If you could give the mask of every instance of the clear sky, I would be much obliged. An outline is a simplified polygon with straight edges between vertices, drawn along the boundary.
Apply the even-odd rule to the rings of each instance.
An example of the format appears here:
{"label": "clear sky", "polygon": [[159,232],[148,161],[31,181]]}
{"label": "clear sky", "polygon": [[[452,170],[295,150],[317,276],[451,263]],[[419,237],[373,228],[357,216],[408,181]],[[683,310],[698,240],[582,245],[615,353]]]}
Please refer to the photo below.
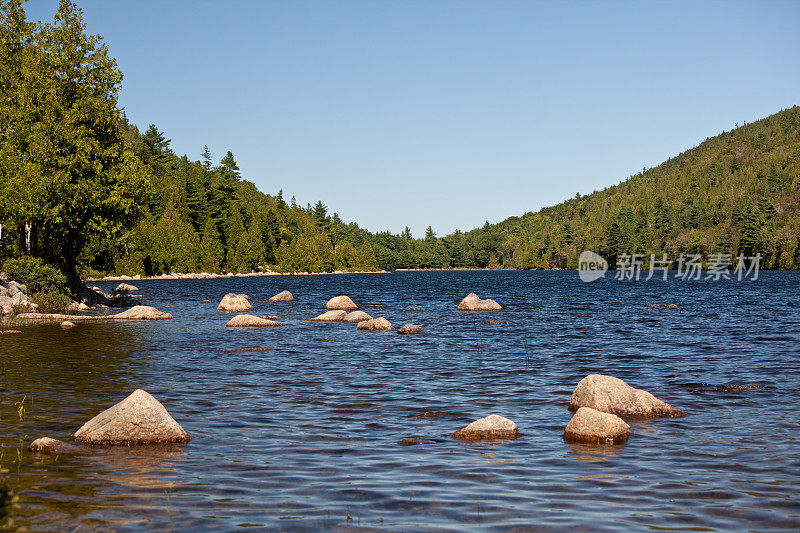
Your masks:
{"label": "clear sky", "polygon": [[[418,237],[430,223],[439,236],[521,214],[614,184],[741,122],[749,122],[800,103],[800,1],[700,2],[605,2],[321,0],[317,1],[79,0],[90,32],[103,35],[125,76],[120,101],[131,121],[143,130],[152,122],[171,139],[174,152],[197,160],[205,143],[217,160],[231,149],[245,177],[266,193],[292,195],[303,205],[321,200],[344,219],[375,231],[400,232],[407,224]],[[50,19],[58,0],[30,0],[26,7],[30,19]]]}

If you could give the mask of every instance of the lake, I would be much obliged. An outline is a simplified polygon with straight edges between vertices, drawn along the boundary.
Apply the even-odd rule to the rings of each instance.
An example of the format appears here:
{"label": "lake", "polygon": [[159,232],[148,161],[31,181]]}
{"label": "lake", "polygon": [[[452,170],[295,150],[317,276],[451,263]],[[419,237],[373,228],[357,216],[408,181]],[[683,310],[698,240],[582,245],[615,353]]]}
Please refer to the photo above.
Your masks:
{"label": "lake", "polygon": [[[758,281],[580,281],[577,272],[480,271],[302,276],[135,282],[147,303],[176,316],[173,320],[150,322],[86,321],[67,331],[54,324],[24,325],[23,334],[0,336],[0,466],[0,481],[19,494],[19,504],[11,513],[17,525],[33,530],[237,529],[244,526],[297,531],[326,529],[458,531],[467,530],[798,530],[800,519],[800,272],[761,272]],[[66,439],[86,421],[138,388],[151,392],[194,439],[186,446],[94,449],[89,453],[44,458],[24,451],[40,435]],[[571,394],[578,381],[589,373],[610,373],[690,414],[678,419],[629,420],[635,433],[625,445],[568,445],[563,439]],[[387,317],[395,327],[412,322],[428,329],[424,335],[403,336],[393,332],[357,332],[355,324],[307,322],[323,311],[328,297],[347,293],[368,314]],[[231,291],[250,294],[258,315],[281,315],[284,327],[236,330],[224,326],[230,315],[215,310],[221,296]],[[462,442],[447,435],[493,412],[516,421],[523,436],[514,441]],[[458,313],[457,302],[473,291],[506,307],[497,313]],[[295,294],[295,303],[264,303],[267,298],[285,288]],[[419,435],[434,443],[402,447],[397,441]],[[489,326],[489,318],[514,323]],[[117,283],[97,283],[108,291]],[[675,303],[678,308],[648,306]]]}

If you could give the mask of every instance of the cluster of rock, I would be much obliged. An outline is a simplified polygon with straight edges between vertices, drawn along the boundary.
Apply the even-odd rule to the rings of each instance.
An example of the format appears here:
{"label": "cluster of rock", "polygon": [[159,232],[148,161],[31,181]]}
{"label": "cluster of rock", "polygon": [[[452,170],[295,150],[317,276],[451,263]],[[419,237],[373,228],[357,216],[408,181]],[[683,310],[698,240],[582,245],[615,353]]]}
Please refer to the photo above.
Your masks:
{"label": "cluster of rock", "polygon": [[647,391],[633,388],[622,380],[611,376],[596,374],[591,374],[582,379],[575,388],[568,408],[575,413],[565,429],[564,438],[569,442],[602,443],[612,443],[625,442],[632,434],[631,427],[619,416],[646,417],[683,417],[685,413],[660,400]]}
{"label": "cluster of rock", "polygon": [[[278,317],[274,316],[269,316],[261,317],[249,314],[239,314],[226,322],[226,327],[239,328],[266,327],[282,326],[283,324],[278,321]],[[228,312],[237,312],[248,311],[253,309],[249,296],[245,294],[228,293],[221,300],[217,308],[219,311]],[[268,299],[269,302],[293,302],[294,298],[291,292],[284,290]]]}
{"label": "cluster of rock", "polygon": [[326,304],[327,311],[316,317],[309,319],[309,321],[326,322],[340,322],[355,323],[358,331],[388,331],[394,329],[391,323],[384,317],[380,317],[374,318],[367,313],[358,309],[358,307],[349,296],[343,295],[330,298]]}
{"label": "cluster of rock", "polygon": [[[633,433],[629,424],[618,415],[638,417],[684,417],[685,413],[656,398],[648,392],[631,387],[621,380],[610,376],[592,374],[579,381],[573,393],[569,409],[575,411],[564,432],[565,441],[574,443],[613,444],[625,442]],[[518,427],[512,420],[496,414],[492,414],[473,422],[450,435],[453,438],[470,441],[502,439],[512,439],[521,436]],[[400,445],[413,445],[433,442],[420,437],[410,437],[399,441]]]}
{"label": "cluster of rock", "polygon": [[16,308],[25,308],[31,310],[35,310],[39,307],[27,297],[27,287],[23,284],[12,281],[4,282],[0,279],[0,309],[3,315],[9,315],[13,313]]}
{"label": "cluster of rock", "polygon": [[[192,440],[190,436],[172,417],[160,402],[144,390],[137,389],[125,399],[92,418],[74,433],[73,438],[80,443],[89,446],[126,446],[160,444],[184,444]],[[48,454],[66,453],[79,451],[82,447],[45,437],[34,440],[29,447],[30,451]]]}

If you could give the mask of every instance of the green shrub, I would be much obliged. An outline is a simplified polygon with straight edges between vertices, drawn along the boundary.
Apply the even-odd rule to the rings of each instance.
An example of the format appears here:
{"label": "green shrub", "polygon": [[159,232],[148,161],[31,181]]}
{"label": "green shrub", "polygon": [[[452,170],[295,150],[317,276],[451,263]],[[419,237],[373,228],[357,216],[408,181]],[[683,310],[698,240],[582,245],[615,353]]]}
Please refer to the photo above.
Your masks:
{"label": "green shrub", "polygon": [[6,273],[7,278],[26,285],[28,293],[57,294],[66,294],[68,287],[67,277],[57,268],[47,264],[41,259],[28,256],[24,256],[17,258],[9,259],[2,265],[2,271]]}
{"label": "green shrub", "polygon": [[37,304],[39,306],[37,312],[44,313],[64,313],[72,301],[70,297],[64,294],[58,293],[34,293],[30,295],[30,300]]}

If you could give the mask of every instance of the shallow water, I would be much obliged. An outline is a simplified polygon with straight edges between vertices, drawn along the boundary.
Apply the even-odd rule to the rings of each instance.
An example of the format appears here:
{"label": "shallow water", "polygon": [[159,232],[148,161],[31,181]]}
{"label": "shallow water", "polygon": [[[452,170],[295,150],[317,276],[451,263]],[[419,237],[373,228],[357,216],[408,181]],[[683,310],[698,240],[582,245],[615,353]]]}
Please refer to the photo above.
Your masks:
{"label": "shallow water", "polygon": [[[253,525],[283,530],[353,529],[422,530],[583,530],[656,529],[701,531],[800,529],[800,272],[763,272],[757,282],[581,282],[575,272],[398,272],[390,274],[311,276],[135,282],[150,304],[175,315],[174,320],[142,323],[87,322],[67,331],[55,325],[25,325],[23,334],[0,336],[0,465],[10,471],[0,478],[20,495],[19,507],[11,511],[17,525],[33,530],[224,529]],[[84,422],[138,388],[150,391],[194,438],[187,446],[102,449],[72,456],[38,457],[23,450],[39,435],[67,439]],[[683,419],[630,420],[635,435],[625,444],[614,446],[568,445],[562,439],[571,393],[579,379],[590,373],[613,374],[691,414]],[[373,316],[385,316],[397,327],[409,322],[427,327],[428,334],[404,337],[393,332],[357,332],[354,324],[306,322],[323,311],[327,298],[346,293]],[[283,288],[292,291],[298,301],[288,304],[255,303],[255,314],[280,314],[285,327],[238,330],[223,327],[229,316],[214,309],[225,292],[244,292],[260,303]],[[524,436],[512,441],[468,443],[447,438],[450,433],[492,412],[515,420]],[[457,302],[470,291],[498,300],[507,310],[496,313],[456,312]],[[417,435],[436,442],[402,447],[398,440]],[[656,303],[676,303],[680,308],[647,307]],[[489,318],[514,324],[487,325]],[[272,351],[229,351],[265,347]],[[16,404],[24,399],[22,420]]]}

